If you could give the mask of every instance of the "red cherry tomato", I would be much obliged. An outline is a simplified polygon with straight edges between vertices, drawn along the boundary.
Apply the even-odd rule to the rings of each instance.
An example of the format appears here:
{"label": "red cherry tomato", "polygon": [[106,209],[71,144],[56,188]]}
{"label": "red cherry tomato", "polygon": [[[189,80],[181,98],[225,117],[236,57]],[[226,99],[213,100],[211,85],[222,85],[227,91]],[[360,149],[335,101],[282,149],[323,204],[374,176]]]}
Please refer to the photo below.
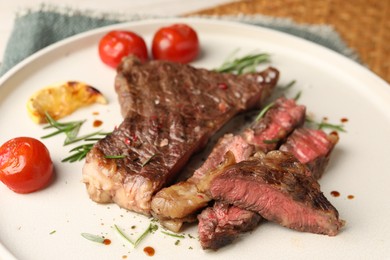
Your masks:
{"label": "red cherry tomato", "polygon": [[146,61],[148,58],[148,54],[146,44],[142,37],[141,37],[135,33],[129,31],[125,31],[115,30],[116,31],[111,31],[101,38],[98,49],[101,60],[106,64],[114,68],[118,66],[122,59],[122,58],[132,54],[138,57],[142,61]]}
{"label": "red cherry tomato", "polygon": [[199,52],[199,42],[197,34],[195,30],[191,27],[185,24],[174,24],[167,27],[160,28],[155,34],[152,43],[152,54],[155,59],[159,59],[166,60],[183,63],[187,63],[192,61],[198,56]]}
{"label": "red cherry tomato", "polygon": [[13,191],[19,193],[29,193],[44,188],[51,181],[53,174],[53,164],[48,150],[43,143],[36,139],[28,137],[20,137],[9,140],[0,147],[0,180]]}

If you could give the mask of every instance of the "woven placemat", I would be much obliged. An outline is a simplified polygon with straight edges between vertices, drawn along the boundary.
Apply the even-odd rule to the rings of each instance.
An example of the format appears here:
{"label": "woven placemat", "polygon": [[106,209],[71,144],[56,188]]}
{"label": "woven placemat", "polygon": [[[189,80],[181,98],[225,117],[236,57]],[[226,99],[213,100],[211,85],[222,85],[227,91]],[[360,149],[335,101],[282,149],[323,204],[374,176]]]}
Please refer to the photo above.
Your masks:
{"label": "woven placemat", "polygon": [[325,24],[333,26],[350,48],[354,49],[358,54],[361,60],[368,68],[388,82],[390,82],[390,0],[356,0],[352,1],[338,0],[323,0],[319,1],[307,0],[245,0],[230,3],[213,8],[200,11],[188,15],[235,15],[242,14],[251,15],[255,14],[292,19],[295,23],[310,24]]}

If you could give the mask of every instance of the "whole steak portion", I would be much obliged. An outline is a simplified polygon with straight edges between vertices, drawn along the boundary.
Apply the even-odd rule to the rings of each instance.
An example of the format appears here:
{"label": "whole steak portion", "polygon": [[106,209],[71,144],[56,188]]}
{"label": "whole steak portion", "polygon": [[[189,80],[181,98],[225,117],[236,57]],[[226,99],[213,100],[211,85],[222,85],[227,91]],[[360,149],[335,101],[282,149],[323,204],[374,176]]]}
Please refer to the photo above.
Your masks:
{"label": "whole steak portion", "polygon": [[277,223],[283,226],[296,230],[333,236],[337,234],[344,223],[339,217],[338,212],[325,197],[321,191],[318,182],[312,177],[308,168],[302,164],[291,154],[279,151],[272,151],[265,155],[251,158],[250,160],[244,161],[231,166],[211,181],[210,194],[212,198],[231,204],[244,209],[256,212],[266,219]]}
{"label": "whole steak portion", "polygon": [[[122,114],[125,119],[121,125],[105,138],[99,141],[87,155],[85,164],[83,168],[83,181],[86,185],[90,198],[99,203],[115,202],[121,207],[144,214],[149,215],[151,199],[154,194],[173,180],[193,153],[204,147],[210,137],[237,113],[262,105],[262,101],[269,96],[275,86],[278,79],[278,73],[276,69],[270,68],[262,72],[238,76],[230,74],[223,74],[180,64],[162,61],[151,61],[144,64],[132,56],[123,61],[119,67],[115,85],[120,101]],[[109,156],[122,156],[114,159]]]}

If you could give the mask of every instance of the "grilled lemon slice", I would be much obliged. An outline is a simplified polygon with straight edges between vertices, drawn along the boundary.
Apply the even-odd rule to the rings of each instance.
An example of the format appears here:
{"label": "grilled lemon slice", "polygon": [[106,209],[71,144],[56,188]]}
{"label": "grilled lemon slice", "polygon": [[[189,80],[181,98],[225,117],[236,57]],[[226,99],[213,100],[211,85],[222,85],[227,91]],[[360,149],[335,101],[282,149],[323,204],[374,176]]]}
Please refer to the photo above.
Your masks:
{"label": "grilled lemon slice", "polygon": [[106,104],[107,101],[100,91],[93,87],[82,82],[74,81],[69,81],[56,86],[48,86],[38,91],[31,96],[27,103],[27,108],[29,116],[31,117],[33,121],[39,124],[47,122],[45,113],[48,113],[53,119],[57,120],[66,116],[72,113],[79,108],[95,103]]}

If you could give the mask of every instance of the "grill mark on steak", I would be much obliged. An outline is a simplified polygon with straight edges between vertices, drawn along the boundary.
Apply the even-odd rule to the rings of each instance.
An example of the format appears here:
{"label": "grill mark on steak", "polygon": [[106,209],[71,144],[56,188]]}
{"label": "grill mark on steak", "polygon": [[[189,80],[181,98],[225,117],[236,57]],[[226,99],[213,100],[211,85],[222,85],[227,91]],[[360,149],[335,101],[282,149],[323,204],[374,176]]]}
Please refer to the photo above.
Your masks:
{"label": "grill mark on steak", "polygon": [[[187,180],[163,189],[155,195],[152,201],[152,213],[164,225],[166,220],[175,220],[176,226],[168,225],[172,231],[179,231],[182,223],[179,219],[187,219],[189,214],[194,214],[204,207],[211,199],[207,194],[209,187],[209,182],[213,176],[214,169],[218,167],[224,159],[224,155],[229,151],[234,155],[235,162],[239,162],[247,159],[254,154],[256,150],[267,150],[271,146],[262,146],[263,142],[266,138],[276,138],[285,139],[290,132],[297,127],[303,124],[305,116],[305,107],[296,104],[294,100],[281,97],[276,100],[274,106],[267,112],[263,118],[253,124],[240,135],[226,134],[220,138],[203,165],[194,172],[193,176]],[[258,131],[259,128],[268,131],[266,135],[261,135],[263,131]],[[202,200],[198,199],[202,193]],[[206,217],[201,220],[206,220]]]}
{"label": "grill mark on steak", "polygon": [[[152,61],[144,63],[133,57],[128,57],[122,62],[118,69],[115,86],[121,106],[121,110],[124,120],[118,128],[114,130],[112,134],[99,141],[87,155],[85,164],[83,168],[83,181],[86,185],[88,193],[94,201],[102,203],[114,202],[126,209],[149,215],[152,196],[163,187],[170,183],[188,160],[192,154],[204,147],[208,140],[217,130],[237,113],[259,106],[264,99],[268,97],[275,86],[278,78],[278,73],[277,69],[269,68],[262,72],[239,76],[198,69],[185,65],[163,61]],[[106,155],[125,155],[124,159],[107,159]],[[257,82],[258,77],[268,77],[273,80],[267,82]],[[217,88],[220,82],[227,84],[227,89]]]}
{"label": "grill mark on steak", "polygon": [[338,212],[325,197],[320,190],[319,184],[310,175],[309,169],[298,161],[294,156],[288,153],[280,151],[271,151],[266,155],[259,158],[254,157],[249,160],[243,161],[231,166],[223,172],[219,174],[212,180],[210,190],[210,195],[213,199],[223,201],[241,208],[256,212],[266,219],[277,223],[283,226],[296,230],[333,236],[337,234],[344,223],[339,217]]}

